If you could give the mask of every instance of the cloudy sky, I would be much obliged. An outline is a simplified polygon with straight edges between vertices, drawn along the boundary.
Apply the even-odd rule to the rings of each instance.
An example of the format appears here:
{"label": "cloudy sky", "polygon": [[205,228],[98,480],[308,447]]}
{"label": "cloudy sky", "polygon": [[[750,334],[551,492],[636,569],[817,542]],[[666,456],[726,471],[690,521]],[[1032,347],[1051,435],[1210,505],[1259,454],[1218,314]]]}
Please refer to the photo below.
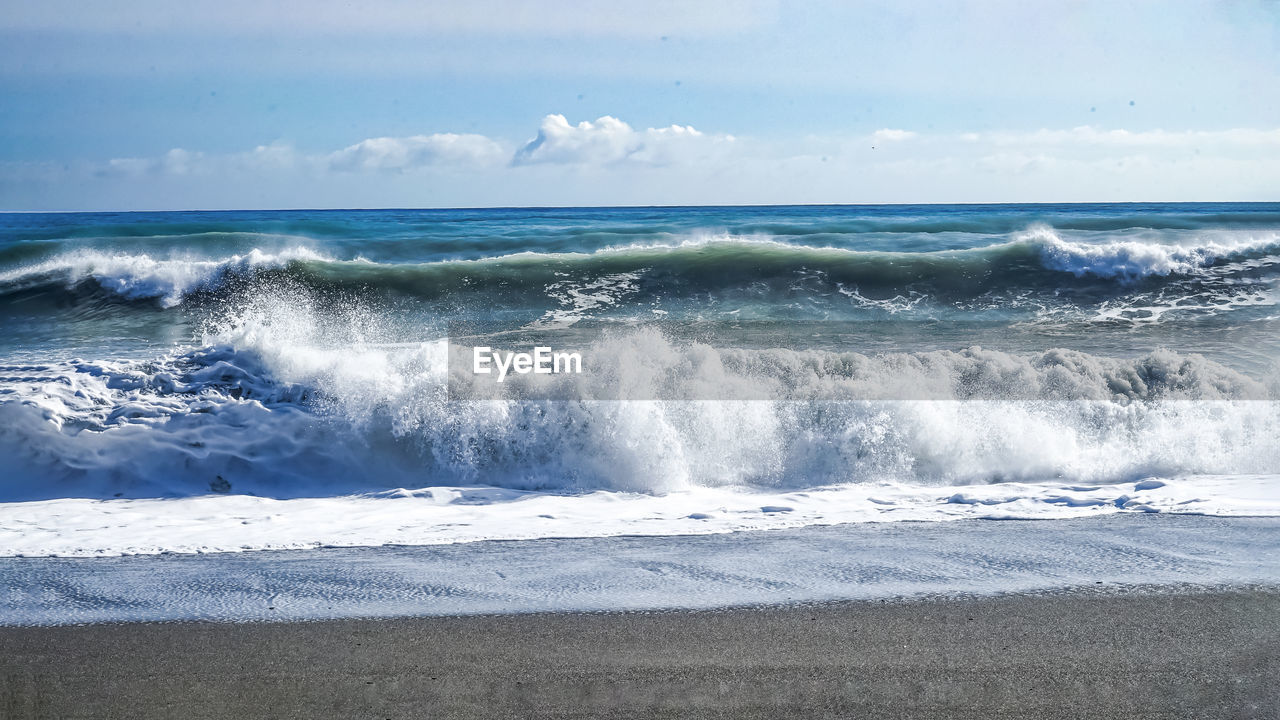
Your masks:
{"label": "cloudy sky", "polygon": [[1206,200],[1276,200],[1280,181],[1280,3],[1270,0],[1152,2],[887,0],[786,3],[752,0],[365,1],[161,0],[0,0],[0,208],[12,210],[805,203]]}

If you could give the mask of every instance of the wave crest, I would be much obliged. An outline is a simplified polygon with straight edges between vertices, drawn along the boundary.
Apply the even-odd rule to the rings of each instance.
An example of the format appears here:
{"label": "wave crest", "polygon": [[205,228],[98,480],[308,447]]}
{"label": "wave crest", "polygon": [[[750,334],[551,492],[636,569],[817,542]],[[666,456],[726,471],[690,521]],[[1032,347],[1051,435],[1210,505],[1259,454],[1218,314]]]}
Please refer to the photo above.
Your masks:
{"label": "wave crest", "polygon": [[745,289],[784,303],[797,289],[814,298],[845,297],[867,308],[908,309],[935,303],[965,309],[975,301],[1014,292],[1027,300],[1054,304],[1066,299],[1094,304],[1133,291],[1132,285],[1151,278],[1170,278],[1166,285],[1185,279],[1221,285],[1241,280],[1252,286],[1269,281],[1280,258],[1280,236],[1230,233],[1171,241],[1126,237],[1100,240],[1065,237],[1049,226],[1035,226],[1002,242],[970,248],[907,252],[796,244],[770,237],[707,233],[666,241],[607,247],[588,252],[523,252],[479,258],[387,263],[360,257],[344,261],[301,246],[272,251],[259,249],[213,258],[80,250],[0,274],[0,293],[52,286],[70,289],[88,281],[117,297],[157,301],[172,308],[194,293],[215,290],[264,270],[279,271],[285,281],[315,289],[378,290],[409,297],[439,300],[488,292],[514,303],[544,304],[569,288],[616,286],[630,296],[627,303],[649,304],[656,299],[742,298]]}
{"label": "wave crest", "polygon": [[1132,282],[1152,276],[1194,275],[1224,259],[1258,251],[1276,249],[1280,244],[1280,238],[1274,235],[1263,238],[1251,237],[1225,242],[1206,240],[1194,245],[1182,245],[1144,242],[1136,240],[1118,240],[1095,244],[1063,240],[1052,227],[1040,225],[1020,234],[1016,242],[1029,243],[1039,248],[1043,265],[1048,269],[1071,273],[1079,278],[1087,274],[1102,278],[1116,278],[1126,282]]}
{"label": "wave crest", "polygon": [[157,258],[147,254],[109,253],[90,250],[74,251],[37,264],[0,273],[0,284],[10,290],[40,285],[54,278],[69,288],[90,279],[103,288],[127,299],[158,299],[166,308],[180,304],[185,296],[193,291],[217,289],[228,277],[245,274],[257,269],[280,268],[296,261],[324,261],[330,258],[305,247],[294,247],[274,252],[265,251],[255,248],[246,253],[215,259],[176,256]]}

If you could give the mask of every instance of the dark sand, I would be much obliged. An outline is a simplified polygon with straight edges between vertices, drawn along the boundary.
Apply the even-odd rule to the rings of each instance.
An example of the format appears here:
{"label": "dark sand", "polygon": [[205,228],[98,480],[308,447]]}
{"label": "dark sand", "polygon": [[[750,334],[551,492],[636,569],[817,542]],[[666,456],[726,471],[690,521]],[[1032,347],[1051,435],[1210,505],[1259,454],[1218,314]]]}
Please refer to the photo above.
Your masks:
{"label": "dark sand", "polygon": [[1082,593],[978,599],[635,614],[558,614],[333,621],[271,624],[148,624],[0,629],[0,714],[5,718],[284,718],[571,717],[770,718],[791,717],[1034,718],[1280,718],[1280,591],[1112,595]]}

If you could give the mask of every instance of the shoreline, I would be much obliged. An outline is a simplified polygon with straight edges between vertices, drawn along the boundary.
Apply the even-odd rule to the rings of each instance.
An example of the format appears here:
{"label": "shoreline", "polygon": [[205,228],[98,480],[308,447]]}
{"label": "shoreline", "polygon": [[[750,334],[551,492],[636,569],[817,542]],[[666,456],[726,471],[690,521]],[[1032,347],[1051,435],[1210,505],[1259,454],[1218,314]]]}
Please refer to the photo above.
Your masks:
{"label": "shoreline", "polygon": [[93,623],[192,620],[238,622],[654,610],[704,610],[737,607],[803,605],[865,600],[1050,594],[1068,589],[1280,587],[1280,518],[1228,518],[1188,515],[1130,514],[1068,520],[964,520],[942,523],[855,524],[697,536],[646,536],[481,542],[451,545],[85,558],[0,558],[0,625],[51,626]]}
{"label": "shoreline", "polygon": [[894,484],[801,489],[692,488],[653,495],[602,491],[568,494],[487,487],[438,487],[373,495],[281,498],[223,494],[176,498],[67,498],[0,503],[0,557],[100,557],[238,552],[313,550],[341,547],[417,547],[481,542],[632,537],[675,537],[890,522],[950,522],[960,520],[1073,520],[1113,515],[1154,513],[1232,518],[1280,518],[1280,497],[1272,490],[1277,478],[1264,475],[1197,476],[1090,486],[1063,482],[925,486]]}
{"label": "shoreline", "polygon": [[1280,637],[1273,624],[1280,611],[1280,589],[1214,590],[1169,587],[1154,592],[1022,594],[980,598],[842,602],[819,605],[652,612],[552,613],[250,623],[152,623],[0,628],[0,709],[6,717],[500,717],[778,717],[791,713],[819,716],[978,718],[1008,713],[1046,718],[1231,716],[1260,717],[1280,703]]}

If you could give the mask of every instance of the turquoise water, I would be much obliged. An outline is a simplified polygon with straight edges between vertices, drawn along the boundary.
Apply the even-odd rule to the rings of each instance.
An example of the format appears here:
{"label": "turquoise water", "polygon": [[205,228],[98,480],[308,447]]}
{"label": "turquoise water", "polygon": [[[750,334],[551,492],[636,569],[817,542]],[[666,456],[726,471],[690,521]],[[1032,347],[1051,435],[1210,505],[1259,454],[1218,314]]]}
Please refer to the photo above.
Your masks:
{"label": "turquoise water", "polygon": [[495,331],[549,321],[586,328],[616,323],[654,323],[678,334],[698,325],[741,328],[732,344],[846,349],[851,341],[877,350],[982,345],[1029,351],[1061,346],[1124,356],[1166,346],[1210,355],[1233,366],[1261,371],[1277,348],[1274,294],[1280,248],[1280,204],[1119,205],[786,207],[29,214],[0,215],[0,320],[6,326],[0,352],[10,355],[129,355],[190,341],[211,317],[256,294],[283,293],[340,305],[356,299],[370,306],[399,340],[415,340],[442,333],[445,319]]}

